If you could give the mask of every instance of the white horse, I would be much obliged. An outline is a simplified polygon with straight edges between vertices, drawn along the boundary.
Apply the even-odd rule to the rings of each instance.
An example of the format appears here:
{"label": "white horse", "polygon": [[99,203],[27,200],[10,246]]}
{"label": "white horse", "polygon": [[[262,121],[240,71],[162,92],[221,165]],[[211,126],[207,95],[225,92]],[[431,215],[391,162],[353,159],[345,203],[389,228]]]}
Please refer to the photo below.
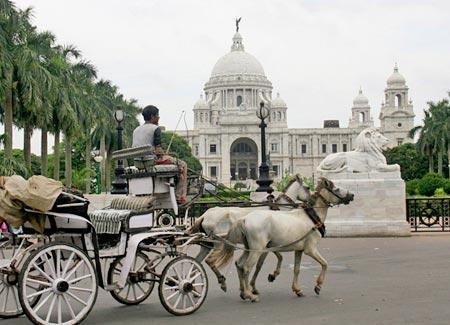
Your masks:
{"label": "white horse", "polygon": [[[247,214],[256,210],[269,210],[269,206],[262,206],[260,207],[217,207],[209,209],[195,221],[194,225],[187,230],[188,233],[204,232],[208,235],[213,235],[218,236],[227,234],[228,232],[236,222],[246,217]],[[311,195],[308,187],[303,186],[303,182],[300,175],[295,175],[292,181],[287,186],[284,192],[277,197],[274,202],[277,204],[296,204],[307,201]],[[215,274],[222,290],[226,292],[226,279],[214,265],[208,256],[205,261]],[[280,273],[282,261],[282,256],[279,252],[274,252],[278,260],[275,271],[268,277],[269,281],[273,282]],[[198,260],[203,260],[212,250],[217,248],[212,244],[208,246],[202,245],[199,253],[196,258]],[[263,254],[258,262],[258,266],[251,281],[255,281],[265,259],[268,254]],[[278,207],[283,210],[292,209],[292,207],[282,205]]]}
{"label": "white horse", "polygon": [[[273,251],[295,251],[294,276],[292,284],[292,289],[298,296],[302,296],[302,289],[297,285],[301,258],[303,251],[323,266],[314,290],[318,295],[322,286],[327,268],[327,263],[318,250],[317,245],[322,236],[317,229],[318,225],[314,223],[305,210],[300,208],[292,211],[254,211],[247,215],[245,219],[238,221],[230,230],[227,236],[228,241],[234,243],[244,243],[246,248],[236,264],[240,282],[241,298],[250,300],[254,302],[259,301],[259,295],[249,283],[249,273],[262,254],[267,254],[266,247]],[[325,223],[328,207],[342,203],[347,204],[353,200],[354,195],[343,189],[337,187],[329,180],[321,178],[318,183],[316,192],[312,195],[313,209],[321,223]],[[214,263],[216,267],[224,266],[231,260],[234,252],[234,246],[225,244],[222,249],[216,251],[210,258],[210,263]]]}

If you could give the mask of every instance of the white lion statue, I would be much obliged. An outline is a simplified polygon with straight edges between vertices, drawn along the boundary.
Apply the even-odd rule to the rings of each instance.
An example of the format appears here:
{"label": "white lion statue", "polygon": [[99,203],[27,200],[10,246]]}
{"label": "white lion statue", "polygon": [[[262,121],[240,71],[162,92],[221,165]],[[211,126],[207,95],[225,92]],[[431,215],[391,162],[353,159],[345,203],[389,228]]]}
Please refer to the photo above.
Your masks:
{"label": "white lion statue", "polygon": [[372,171],[385,172],[397,171],[401,169],[398,164],[390,165],[387,164],[386,159],[381,150],[388,144],[389,140],[385,137],[375,128],[367,128],[360,133],[355,140],[356,144],[354,151],[336,153],[328,155],[319,165],[317,169],[320,172],[333,172],[337,173],[342,172],[349,172],[353,173],[370,172]]}

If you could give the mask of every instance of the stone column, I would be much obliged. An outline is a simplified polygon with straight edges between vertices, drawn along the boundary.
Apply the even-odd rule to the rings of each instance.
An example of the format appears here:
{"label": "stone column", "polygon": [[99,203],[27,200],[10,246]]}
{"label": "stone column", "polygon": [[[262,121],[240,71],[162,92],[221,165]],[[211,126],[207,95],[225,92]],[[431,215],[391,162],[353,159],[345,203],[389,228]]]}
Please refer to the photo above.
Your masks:
{"label": "stone column", "polygon": [[222,134],[221,137],[221,148],[222,160],[221,181],[222,183],[227,186],[231,186],[230,161],[230,142],[229,135],[227,134]]}

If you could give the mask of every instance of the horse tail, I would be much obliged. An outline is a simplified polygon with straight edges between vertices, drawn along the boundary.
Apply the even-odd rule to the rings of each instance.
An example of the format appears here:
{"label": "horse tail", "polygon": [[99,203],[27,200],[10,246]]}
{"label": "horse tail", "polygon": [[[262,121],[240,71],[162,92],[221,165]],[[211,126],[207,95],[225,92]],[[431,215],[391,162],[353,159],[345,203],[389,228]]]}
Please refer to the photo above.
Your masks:
{"label": "horse tail", "polygon": [[234,255],[235,246],[228,244],[231,243],[246,243],[244,229],[244,220],[240,220],[231,227],[226,237],[225,238],[227,242],[223,243],[220,248],[213,250],[209,258],[212,264],[217,268],[221,268],[229,264],[232,259]]}
{"label": "horse tail", "polygon": [[200,216],[202,217],[197,218],[192,226],[187,229],[186,231],[188,234],[192,234],[204,231],[202,225],[204,218],[204,216]]}

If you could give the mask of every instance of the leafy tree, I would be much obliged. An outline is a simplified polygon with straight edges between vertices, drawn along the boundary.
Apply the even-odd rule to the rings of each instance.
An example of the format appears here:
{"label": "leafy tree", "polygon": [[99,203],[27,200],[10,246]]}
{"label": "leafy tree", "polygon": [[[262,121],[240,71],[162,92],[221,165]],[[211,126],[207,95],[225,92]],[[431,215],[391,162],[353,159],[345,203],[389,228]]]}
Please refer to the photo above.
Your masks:
{"label": "leafy tree", "polygon": [[399,164],[401,168],[401,174],[403,179],[407,181],[418,178],[422,178],[426,174],[428,170],[427,164],[428,164],[426,156],[425,156],[418,152],[414,144],[411,144],[403,144],[393,148],[387,149],[384,153],[388,164]]}
{"label": "leafy tree", "polygon": [[172,142],[170,148],[170,152],[167,152],[168,155],[174,156],[186,162],[188,168],[192,170],[197,173],[201,172],[202,168],[201,164],[197,158],[192,154],[192,150],[188,143],[185,139],[178,135],[173,132],[167,131],[162,133],[162,146],[164,150],[167,150],[169,144],[172,139]]}

